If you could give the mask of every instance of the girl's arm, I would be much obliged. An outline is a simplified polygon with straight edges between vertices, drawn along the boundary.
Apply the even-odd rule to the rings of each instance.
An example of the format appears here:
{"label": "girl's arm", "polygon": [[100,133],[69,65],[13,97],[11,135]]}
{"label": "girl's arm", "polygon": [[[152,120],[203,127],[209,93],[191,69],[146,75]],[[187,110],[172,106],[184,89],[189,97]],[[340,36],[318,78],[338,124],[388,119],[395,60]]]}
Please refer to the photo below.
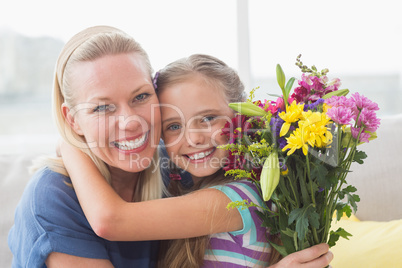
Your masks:
{"label": "girl's arm", "polygon": [[199,190],[184,196],[140,202],[126,202],[119,196],[105,180],[89,157],[77,149],[63,142],[61,148],[62,157],[71,179],[81,206],[94,232],[99,236],[112,241],[130,241],[176,239],[201,236],[216,233],[234,231],[242,229],[243,225],[240,213],[235,209],[228,210],[225,206],[232,201],[224,193],[215,189],[207,189]]}

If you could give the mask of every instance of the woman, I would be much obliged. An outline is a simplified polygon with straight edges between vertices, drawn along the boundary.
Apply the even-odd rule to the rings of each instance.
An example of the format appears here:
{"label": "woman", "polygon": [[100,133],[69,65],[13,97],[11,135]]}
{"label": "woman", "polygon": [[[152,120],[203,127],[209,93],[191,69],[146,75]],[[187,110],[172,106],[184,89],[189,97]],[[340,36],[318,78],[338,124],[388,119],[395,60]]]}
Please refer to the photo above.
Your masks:
{"label": "woman", "polygon": [[[173,62],[161,71],[155,80],[161,104],[163,137],[169,156],[174,164],[190,173],[195,186],[190,194],[169,198],[138,203],[127,203],[116,195],[87,158],[70,146],[62,145],[62,154],[83,208],[89,221],[99,236],[112,240],[183,239],[170,242],[162,267],[265,267],[271,264],[269,260],[271,251],[266,239],[267,231],[256,214],[256,208],[227,210],[228,203],[247,199],[261,206],[265,205],[258,191],[252,183],[245,181],[233,181],[233,178],[225,177],[222,168],[228,152],[218,147],[227,142],[226,137],[221,135],[221,128],[234,116],[234,112],[229,108],[228,103],[242,100],[244,96],[244,88],[236,72],[220,60],[206,55],[193,55],[187,58]],[[277,263],[275,267],[323,267],[329,264],[333,254],[328,253],[328,245],[322,244],[300,252],[290,255]],[[170,177],[177,181],[181,177],[177,173]],[[176,187],[175,193],[186,191]],[[171,186],[177,186],[178,182],[172,181]]]}
{"label": "woman", "polygon": [[[53,112],[60,134],[67,143],[77,146],[90,157],[92,162],[109,183],[117,195],[127,202],[151,200],[161,198],[163,187],[159,172],[153,164],[158,157],[156,149],[160,139],[160,113],[157,99],[151,78],[152,70],[147,54],[135,40],[120,30],[105,26],[99,26],[86,29],[71,38],[64,47],[57,62],[53,93]],[[14,256],[13,267],[86,267],[154,267],[159,243],[150,241],[138,242],[111,242],[98,237],[91,228],[84,215],[61,159],[48,159],[44,162],[45,167],[37,171],[26,188],[15,214],[15,223],[9,234],[8,243]]]}

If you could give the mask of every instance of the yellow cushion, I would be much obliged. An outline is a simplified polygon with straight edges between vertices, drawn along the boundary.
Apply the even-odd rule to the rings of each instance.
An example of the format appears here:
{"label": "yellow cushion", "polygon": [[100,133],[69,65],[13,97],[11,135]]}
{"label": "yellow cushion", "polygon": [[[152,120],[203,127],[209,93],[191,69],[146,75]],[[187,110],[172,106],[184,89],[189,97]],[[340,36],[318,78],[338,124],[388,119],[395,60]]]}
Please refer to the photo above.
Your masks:
{"label": "yellow cushion", "polygon": [[351,268],[362,267],[366,268],[391,267],[402,267],[402,220],[397,220],[385,222],[365,221],[360,221],[355,217],[348,218],[343,218],[337,223],[333,222],[332,229],[335,230],[341,227],[353,235],[349,240],[342,238],[338,240],[335,246],[331,248],[334,256],[331,266],[335,268]]}

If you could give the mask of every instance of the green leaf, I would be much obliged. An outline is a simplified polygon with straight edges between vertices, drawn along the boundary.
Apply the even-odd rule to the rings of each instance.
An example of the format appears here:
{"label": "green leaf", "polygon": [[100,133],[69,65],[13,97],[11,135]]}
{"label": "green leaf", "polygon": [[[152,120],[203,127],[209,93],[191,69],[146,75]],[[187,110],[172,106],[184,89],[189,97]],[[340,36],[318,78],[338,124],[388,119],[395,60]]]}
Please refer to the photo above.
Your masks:
{"label": "green leaf", "polygon": [[278,245],[274,243],[271,241],[269,241],[269,244],[276,250],[284,257],[286,257],[288,254],[285,247],[283,246]]}
{"label": "green leaf", "polygon": [[345,213],[347,217],[350,217],[352,213],[352,210],[349,205],[345,203],[340,202],[336,204],[336,208],[337,218],[338,221],[342,218]]}
{"label": "green leaf", "polygon": [[282,98],[282,96],[277,94],[268,94],[267,92],[267,95],[279,98]]}
{"label": "green leaf", "polygon": [[295,81],[295,78],[293,77],[291,77],[286,84],[285,89],[286,98],[288,98],[290,92],[292,88]]}
{"label": "green leaf", "polygon": [[328,245],[331,247],[335,246],[336,243],[339,239],[339,237],[342,237],[348,240],[349,240],[349,236],[353,236],[342,228],[338,228],[336,231],[332,231],[330,232],[330,236],[328,241]]}
{"label": "green leaf", "polygon": [[360,201],[360,197],[359,196],[355,194],[351,195],[350,194],[346,197],[348,197],[348,201],[352,207],[354,212],[358,211],[357,210],[357,205],[356,203]]}
{"label": "green leaf", "polygon": [[285,84],[286,80],[285,75],[280,65],[278,63],[276,67],[276,71],[277,81],[279,86],[283,91],[285,87]]}
{"label": "green leaf", "polygon": [[314,207],[310,204],[310,205],[300,208],[294,209],[289,215],[289,221],[288,219],[289,226],[292,222],[296,221],[296,229],[295,229],[298,234],[298,237],[300,241],[304,241],[305,237],[308,232],[308,229],[309,225],[317,229],[319,228],[319,216]]}
{"label": "green leaf", "polygon": [[306,211],[306,207],[302,208],[297,208],[291,211],[292,212],[289,214],[289,218],[288,222],[290,226],[293,222],[296,222],[296,229],[295,229],[298,234],[298,238],[301,240],[304,240],[305,236],[307,233],[309,224],[307,215]]}
{"label": "green leaf", "polygon": [[311,173],[311,177],[312,179],[317,181],[319,186],[324,188],[329,189],[331,186],[331,181],[327,179],[328,172],[327,168],[324,165],[320,164],[316,164],[312,165]]}
{"label": "green leaf", "polygon": [[280,210],[279,213],[279,224],[281,232],[281,239],[283,246],[287,249],[287,253],[290,254],[296,251],[296,249],[293,240],[294,234],[295,232],[289,229],[288,226],[288,217],[285,213],[284,211]]}
{"label": "green leaf", "polygon": [[367,158],[367,154],[366,153],[362,151],[356,150],[353,160],[353,162],[358,162],[356,163],[362,164],[365,162],[362,160]]}

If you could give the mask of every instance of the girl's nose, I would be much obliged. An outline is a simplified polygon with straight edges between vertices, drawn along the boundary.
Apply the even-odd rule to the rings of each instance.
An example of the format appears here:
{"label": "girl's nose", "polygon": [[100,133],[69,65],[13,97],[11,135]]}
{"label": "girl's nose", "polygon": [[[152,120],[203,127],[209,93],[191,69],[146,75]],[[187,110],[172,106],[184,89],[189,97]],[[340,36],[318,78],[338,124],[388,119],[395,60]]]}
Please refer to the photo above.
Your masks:
{"label": "girl's nose", "polygon": [[200,147],[205,141],[205,133],[204,129],[193,129],[189,128],[186,130],[186,134],[185,137],[188,145],[192,147]]}

